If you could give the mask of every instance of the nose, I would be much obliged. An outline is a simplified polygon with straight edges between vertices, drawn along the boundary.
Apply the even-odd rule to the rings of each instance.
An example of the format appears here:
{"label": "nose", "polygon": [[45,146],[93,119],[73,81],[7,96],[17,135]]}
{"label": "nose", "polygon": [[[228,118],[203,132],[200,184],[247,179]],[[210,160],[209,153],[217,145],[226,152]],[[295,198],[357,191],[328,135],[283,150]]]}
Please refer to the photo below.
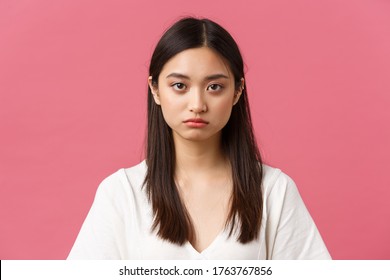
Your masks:
{"label": "nose", "polygon": [[190,93],[189,108],[190,111],[196,113],[196,114],[200,113],[205,112],[207,111],[207,107],[204,96],[204,92],[200,90],[196,89],[194,89],[194,91]]}

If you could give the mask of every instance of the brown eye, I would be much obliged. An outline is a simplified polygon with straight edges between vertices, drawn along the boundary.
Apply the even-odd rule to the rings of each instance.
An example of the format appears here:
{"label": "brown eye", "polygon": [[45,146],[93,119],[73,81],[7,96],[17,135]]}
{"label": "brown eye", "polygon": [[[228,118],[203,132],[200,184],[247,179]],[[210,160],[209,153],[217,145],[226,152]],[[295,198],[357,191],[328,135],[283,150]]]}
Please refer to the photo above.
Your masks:
{"label": "brown eye", "polygon": [[208,86],[207,89],[207,90],[212,91],[220,91],[223,87],[221,85],[217,84],[212,84]]}
{"label": "brown eye", "polygon": [[182,83],[176,83],[171,86],[176,90],[181,91],[182,91],[186,89],[186,85]]}

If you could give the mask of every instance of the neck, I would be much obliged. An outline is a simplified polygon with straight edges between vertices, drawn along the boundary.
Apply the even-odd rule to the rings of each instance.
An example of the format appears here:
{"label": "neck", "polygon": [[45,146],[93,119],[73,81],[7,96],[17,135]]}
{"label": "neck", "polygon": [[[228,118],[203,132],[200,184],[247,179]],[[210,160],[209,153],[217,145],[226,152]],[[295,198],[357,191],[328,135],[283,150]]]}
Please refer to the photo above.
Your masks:
{"label": "neck", "polygon": [[176,157],[176,176],[181,177],[182,174],[186,174],[186,176],[200,176],[203,174],[209,174],[213,171],[217,171],[222,169],[226,170],[227,164],[227,160],[222,151],[220,135],[219,135],[203,141],[192,141],[177,137],[174,136],[175,151]]}

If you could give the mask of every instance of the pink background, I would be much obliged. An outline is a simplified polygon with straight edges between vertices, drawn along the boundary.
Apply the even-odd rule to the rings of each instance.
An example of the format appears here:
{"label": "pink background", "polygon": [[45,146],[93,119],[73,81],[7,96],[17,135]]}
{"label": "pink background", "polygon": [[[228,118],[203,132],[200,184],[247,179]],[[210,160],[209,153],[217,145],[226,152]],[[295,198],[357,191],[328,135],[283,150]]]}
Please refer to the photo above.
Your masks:
{"label": "pink background", "polygon": [[246,62],[247,80],[256,134],[266,163],[280,168],[294,179],[334,259],[390,259],[390,95],[390,0],[345,0],[315,1],[311,0],[241,1],[173,1],[19,0],[2,0],[0,7],[0,259],[65,259],[92,202],[97,187],[101,180],[118,169],[136,164],[143,158],[143,143],[145,134],[147,70],[151,53],[162,32],[182,15],[208,16],[228,29],[237,40]]}

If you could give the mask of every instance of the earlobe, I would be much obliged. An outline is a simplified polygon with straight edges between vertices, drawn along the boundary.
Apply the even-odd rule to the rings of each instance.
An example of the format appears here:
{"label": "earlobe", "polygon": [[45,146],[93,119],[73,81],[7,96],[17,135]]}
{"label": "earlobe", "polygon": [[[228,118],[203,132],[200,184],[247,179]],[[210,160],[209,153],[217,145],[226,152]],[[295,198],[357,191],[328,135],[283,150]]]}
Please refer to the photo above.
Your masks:
{"label": "earlobe", "polygon": [[238,102],[242,93],[243,92],[245,83],[243,78],[241,78],[241,83],[239,87],[236,91],[234,95],[234,99],[233,104],[234,105]]}
{"label": "earlobe", "polygon": [[239,91],[237,91],[234,96],[233,106],[236,105],[237,101],[238,102],[242,92],[241,90]]}
{"label": "earlobe", "polygon": [[158,105],[160,105],[160,101],[158,92],[158,88],[154,83],[153,85],[153,81],[152,76],[149,76],[148,79],[148,84],[154,99],[155,103]]}

